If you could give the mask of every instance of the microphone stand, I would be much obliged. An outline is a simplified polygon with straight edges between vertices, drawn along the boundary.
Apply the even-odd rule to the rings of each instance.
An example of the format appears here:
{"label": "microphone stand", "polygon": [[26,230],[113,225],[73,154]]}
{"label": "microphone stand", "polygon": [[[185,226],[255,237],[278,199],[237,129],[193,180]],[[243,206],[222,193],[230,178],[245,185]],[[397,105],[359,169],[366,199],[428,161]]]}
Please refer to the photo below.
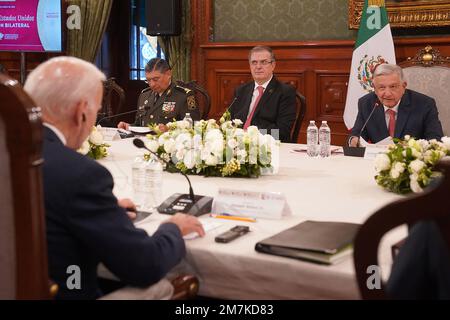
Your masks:
{"label": "microphone stand", "polygon": [[100,125],[102,121],[118,117],[124,115],[126,115],[139,112],[140,111],[139,109],[135,109],[135,110],[125,112],[116,114],[114,115],[102,117],[102,118],[98,120],[96,125]]}
{"label": "microphone stand", "polygon": [[176,193],[167,199],[157,208],[158,212],[165,214],[173,214],[179,211],[196,216],[199,216],[210,212],[211,210],[213,198],[206,196],[195,195],[189,178],[187,174],[178,169],[175,165],[164,159],[159,155],[149,149],[140,138],[133,139],[133,144],[138,148],[145,149],[169,167],[173,168],[184,176],[188,182],[189,186],[189,194],[184,194]]}
{"label": "microphone stand", "polygon": [[[345,156],[364,157],[365,151],[366,148],[364,147],[359,146],[359,140],[358,141],[358,146],[354,147],[348,146],[346,143],[343,147],[344,154]],[[362,127],[359,133],[358,138],[359,139],[366,127],[373,114],[375,110],[379,105],[379,104],[378,100],[374,105],[368,117]]]}

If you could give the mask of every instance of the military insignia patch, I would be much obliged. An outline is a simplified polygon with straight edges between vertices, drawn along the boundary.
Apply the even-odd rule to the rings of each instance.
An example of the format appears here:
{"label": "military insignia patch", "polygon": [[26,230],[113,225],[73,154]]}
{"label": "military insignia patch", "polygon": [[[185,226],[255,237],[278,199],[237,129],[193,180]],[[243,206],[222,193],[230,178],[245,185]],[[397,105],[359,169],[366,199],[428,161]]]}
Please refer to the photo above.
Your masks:
{"label": "military insignia patch", "polygon": [[176,106],[176,102],[164,102],[162,107],[162,111],[165,113],[170,113],[174,111]]}
{"label": "military insignia patch", "polygon": [[187,99],[188,109],[193,110],[194,110],[198,107],[196,107],[196,103],[194,95],[190,95],[192,96],[188,96]]}

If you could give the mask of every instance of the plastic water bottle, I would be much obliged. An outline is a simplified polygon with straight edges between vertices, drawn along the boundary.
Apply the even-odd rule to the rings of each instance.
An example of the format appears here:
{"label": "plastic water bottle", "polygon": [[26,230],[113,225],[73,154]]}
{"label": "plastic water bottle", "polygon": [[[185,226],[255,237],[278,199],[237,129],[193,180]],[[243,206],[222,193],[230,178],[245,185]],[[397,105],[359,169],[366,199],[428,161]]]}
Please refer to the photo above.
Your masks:
{"label": "plastic water bottle", "polygon": [[162,185],[163,181],[162,176],[163,169],[161,163],[153,157],[148,161],[138,157],[133,164],[132,172],[134,199],[139,210],[146,211],[153,211],[162,201]]}
{"label": "plastic water bottle", "polygon": [[184,118],[183,121],[188,121],[190,124],[190,128],[193,128],[193,120],[191,116],[190,117],[190,113],[186,113]]}
{"label": "plastic water bottle", "polygon": [[318,150],[318,129],[316,125],[314,120],[311,120],[309,125],[307,129],[307,152],[308,156],[313,157],[317,156]]}
{"label": "plastic water bottle", "polygon": [[319,130],[319,152],[321,157],[329,157],[331,153],[331,146],[330,148],[331,142],[331,131],[327,123],[327,121],[322,121],[322,123]]}

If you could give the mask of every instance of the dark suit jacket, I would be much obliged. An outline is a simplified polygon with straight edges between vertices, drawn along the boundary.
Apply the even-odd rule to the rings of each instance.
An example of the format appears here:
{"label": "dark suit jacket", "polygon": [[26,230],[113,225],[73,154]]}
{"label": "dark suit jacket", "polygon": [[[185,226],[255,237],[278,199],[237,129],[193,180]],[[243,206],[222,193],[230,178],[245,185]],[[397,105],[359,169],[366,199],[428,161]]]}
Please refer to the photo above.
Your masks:
{"label": "dark suit jacket", "polygon": [[[418,139],[441,139],[443,135],[442,127],[438,117],[438,111],[434,99],[420,93],[407,89],[404,94],[399,105],[395,129],[394,137],[403,139],[405,135],[409,135]],[[380,104],[375,110],[372,116],[361,135],[365,140],[374,143],[378,142],[389,136],[385,118],[384,107]],[[351,132],[351,136],[358,136],[373,107],[378,100],[375,93],[369,93],[358,100],[358,113],[357,118]]]}
{"label": "dark suit jacket", "polygon": [[[133,286],[147,286],[156,282],[181,260],[185,253],[184,241],[178,227],[171,223],[162,224],[153,236],[149,237],[145,231],[135,227],[126,214],[125,210],[118,206],[116,197],[112,194],[113,180],[108,170],[96,162],[64,146],[54,133],[49,128],[44,128],[44,145],[43,152],[44,158],[43,173],[48,249],[49,277],[59,285],[58,298],[65,299],[95,299],[101,295],[97,282],[97,267],[100,261],[123,282]],[[77,265],[81,270],[81,289],[68,290],[66,282],[71,273],[67,274],[67,268],[72,265]]]}
{"label": "dark suit jacket", "polygon": [[394,262],[391,274],[387,286],[387,292],[389,297],[395,299],[450,299],[450,250],[442,235],[440,230],[434,222],[421,222],[413,227],[406,241],[400,251]]}
{"label": "dark suit jacket", "polygon": [[[268,85],[254,113],[251,124],[256,126],[260,129],[267,129],[270,135],[270,129],[279,129],[279,139],[283,142],[290,142],[290,133],[296,118],[296,95],[295,88],[287,84],[279,82],[274,76]],[[239,119],[244,123],[246,121],[252,97],[255,82],[253,81],[237,87],[235,94],[235,100],[229,111],[232,119]]]}

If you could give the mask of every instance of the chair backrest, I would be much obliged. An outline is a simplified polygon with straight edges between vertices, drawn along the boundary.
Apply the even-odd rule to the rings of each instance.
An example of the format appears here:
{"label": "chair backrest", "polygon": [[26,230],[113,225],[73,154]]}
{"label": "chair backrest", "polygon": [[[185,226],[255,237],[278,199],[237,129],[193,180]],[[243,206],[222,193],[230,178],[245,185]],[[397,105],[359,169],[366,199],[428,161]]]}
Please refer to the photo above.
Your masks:
{"label": "chair backrest", "polygon": [[43,162],[41,155],[43,132],[40,111],[22,89],[18,82],[0,73],[0,156],[1,160],[0,171],[0,201],[1,205],[0,216],[0,299],[44,299],[50,297],[47,261],[47,252],[45,228],[45,219],[42,188],[41,166]]}
{"label": "chair backrest", "polygon": [[179,80],[175,82],[177,83],[177,85],[193,90],[195,93],[196,102],[197,102],[200,113],[200,118],[207,121],[209,113],[211,105],[211,99],[207,91],[194,80],[189,82],[184,82]]}
{"label": "chair backrest", "polygon": [[415,57],[406,59],[408,60],[399,64],[403,69],[406,80],[408,84],[407,87],[411,89],[427,95],[435,99],[439,113],[439,117],[443,127],[444,135],[450,135],[450,104],[448,103],[450,99],[450,57],[442,57],[438,49],[434,49],[430,46],[427,46],[423,49],[419,50]]}
{"label": "chair backrest", "polygon": [[296,119],[294,123],[294,125],[291,131],[291,140],[290,142],[294,143],[298,142],[301,125],[303,121],[304,117],[306,113],[306,99],[303,95],[298,92],[296,92]]}
{"label": "chair backrest", "polygon": [[450,161],[446,160],[440,162],[437,166],[437,170],[443,171],[443,178],[434,186],[427,189],[422,194],[415,194],[387,205],[376,212],[366,220],[359,230],[355,238],[354,245],[354,262],[357,279],[361,295],[363,299],[383,299],[387,298],[385,293],[384,284],[381,285],[381,289],[374,289],[370,290],[367,285],[367,281],[369,276],[367,272],[369,266],[378,266],[378,250],[380,241],[384,234],[396,227],[405,224],[412,225],[421,220],[435,220],[445,240],[450,248],[450,208],[446,205],[435,205],[440,203],[445,204],[450,195]]}
{"label": "chair backrest", "polygon": [[[102,118],[111,116],[122,112],[125,102],[125,93],[123,89],[115,82],[115,78],[108,78],[104,83],[104,90],[101,110],[98,113],[97,119],[102,119]],[[108,125],[113,125],[113,123],[109,123]]]}

